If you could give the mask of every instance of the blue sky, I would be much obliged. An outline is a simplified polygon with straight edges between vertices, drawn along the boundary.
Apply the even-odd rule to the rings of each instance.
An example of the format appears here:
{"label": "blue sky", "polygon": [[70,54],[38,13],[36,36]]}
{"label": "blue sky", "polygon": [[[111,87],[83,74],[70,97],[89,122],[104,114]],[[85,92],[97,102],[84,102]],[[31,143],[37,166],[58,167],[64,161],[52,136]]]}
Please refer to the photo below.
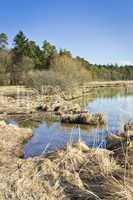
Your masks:
{"label": "blue sky", "polygon": [[0,0],[1,9],[0,14],[0,32],[4,32],[7,33],[10,39],[10,45],[14,36],[19,30],[23,30],[27,37],[35,41],[41,45],[41,42],[46,39],[54,44],[59,48],[66,48],[72,52],[75,57],[77,55],[88,59],[90,62],[104,64],[102,63],[117,63],[124,64],[133,63],[133,0]]}

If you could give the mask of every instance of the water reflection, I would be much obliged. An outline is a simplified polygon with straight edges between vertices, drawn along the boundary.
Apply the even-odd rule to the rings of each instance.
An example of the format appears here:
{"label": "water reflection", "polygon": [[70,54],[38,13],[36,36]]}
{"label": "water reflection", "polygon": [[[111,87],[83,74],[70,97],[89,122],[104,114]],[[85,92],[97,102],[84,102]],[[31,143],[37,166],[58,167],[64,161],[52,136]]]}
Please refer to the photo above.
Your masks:
{"label": "water reflection", "polygon": [[99,128],[87,128],[81,129],[84,127],[76,126],[71,126],[63,125],[63,126],[59,123],[53,123],[50,127],[45,123],[43,123],[39,125],[38,128],[34,129],[34,135],[32,139],[25,145],[25,157],[27,157],[41,154],[42,153],[46,153],[54,151],[58,149],[59,148],[63,147],[66,143],[70,142],[74,142],[80,139],[86,141],[87,144],[91,146],[97,146],[102,144],[103,146],[105,134],[108,134],[102,129],[101,128],[101,132]]}
{"label": "water reflection", "polygon": [[44,116],[44,114],[40,114],[36,116],[32,116],[32,118],[27,121],[25,116],[23,119],[18,122],[20,126],[29,127],[33,127],[34,135],[28,143],[26,144],[24,149],[26,158],[30,156],[40,155],[40,154],[49,152],[54,151],[59,148],[63,147],[68,141],[71,142],[77,141],[79,138],[83,140],[90,146],[95,146],[104,147],[106,146],[105,137],[110,133],[123,130],[123,125],[130,120],[133,120],[133,88],[131,87],[127,89],[125,88],[114,89],[116,88],[102,88],[95,90],[89,95],[85,95],[81,98],[77,100],[82,106],[86,110],[93,112],[93,113],[98,112],[105,112],[107,119],[107,123],[104,127],[89,126],[85,126],[61,124],[59,122],[59,118],[51,115]]}

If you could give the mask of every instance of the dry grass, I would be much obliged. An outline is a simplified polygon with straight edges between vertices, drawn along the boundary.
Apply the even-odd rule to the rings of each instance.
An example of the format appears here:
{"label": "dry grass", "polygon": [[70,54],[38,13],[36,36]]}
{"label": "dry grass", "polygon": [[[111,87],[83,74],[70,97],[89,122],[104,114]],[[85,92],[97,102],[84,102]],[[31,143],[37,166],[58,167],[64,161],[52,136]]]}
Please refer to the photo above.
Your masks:
{"label": "dry grass", "polygon": [[0,86],[0,94],[6,96],[11,97],[9,96],[14,97],[18,95],[32,95],[36,93],[36,91],[35,90],[31,88],[27,88],[24,86]]}
{"label": "dry grass", "polygon": [[61,116],[61,122],[64,123],[72,123],[81,124],[96,125],[105,124],[105,117],[103,113],[98,113],[94,114],[87,112],[86,113],[74,114],[66,114]]}
{"label": "dry grass", "polygon": [[19,158],[12,150],[20,140],[20,145],[29,137],[21,135],[24,130],[10,126],[6,126],[0,125],[0,131],[2,136],[0,146],[0,199],[5,200],[11,199],[12,200],[60,200],[129,200],[133,200],[133,168],[130,164],[130,170],[122,166],[115,157],[112,151],[100,149],[91,149],[82,142],[80,141],[74,144],[69,144],[63,149],[49,155],[32,158],[25,160]]}

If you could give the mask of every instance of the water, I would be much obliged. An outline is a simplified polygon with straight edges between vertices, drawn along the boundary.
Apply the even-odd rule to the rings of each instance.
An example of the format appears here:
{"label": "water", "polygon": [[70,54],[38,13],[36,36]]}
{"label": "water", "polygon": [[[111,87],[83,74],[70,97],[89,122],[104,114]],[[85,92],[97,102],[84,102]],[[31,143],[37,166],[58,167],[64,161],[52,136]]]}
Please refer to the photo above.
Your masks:
{"label": "water", "polygon": [[55,120],[49,119],[49,120],[44,118],[40,123],[35,123],[35,127],[33,130],[34,134],[30,141],[26,144],[24,148],[25,154],[25,158],[32,156],[39,155],[43,153],[46,153],[54,151],[62,147],[69,142],[74,142],[80,139],[84,141],[89,146],[98,147],[96,146],[102,147],[106,147],[106,143],[105,139],[108,134],[123,131],[124,124],[133,119],[133,89],[129,88],[128,90],[124,90],[123,88],[118,90],[110,88],[104,89],[93,92],[91,100],[87,97],[81,100],[84,106],[84,109],[90,111],[94,113],[99,112],[105,112],[107,119],[107,124],[102,127],[72,125],[68,125],[59,123],[59,119]]}

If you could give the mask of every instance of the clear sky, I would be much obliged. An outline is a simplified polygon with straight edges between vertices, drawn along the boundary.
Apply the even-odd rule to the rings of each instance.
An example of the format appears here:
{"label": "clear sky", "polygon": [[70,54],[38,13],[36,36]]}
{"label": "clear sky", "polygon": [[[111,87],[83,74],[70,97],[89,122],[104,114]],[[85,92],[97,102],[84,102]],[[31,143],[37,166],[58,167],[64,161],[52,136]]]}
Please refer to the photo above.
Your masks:
{"label": "clear sky", "polygon": [[91,62],[103,64],[104,63],[115,63],[124,64],[133,63],[133,0],[0,0],[0,32],[3,32],[7,33],[11,41],[14,35],[20,30],[24,31],[27,37],[36,41],[40,46],[42,41],[46,39],[54,44],[59,48],[66,48],[71,51],[74,56],[78,55],[87,59]]}

